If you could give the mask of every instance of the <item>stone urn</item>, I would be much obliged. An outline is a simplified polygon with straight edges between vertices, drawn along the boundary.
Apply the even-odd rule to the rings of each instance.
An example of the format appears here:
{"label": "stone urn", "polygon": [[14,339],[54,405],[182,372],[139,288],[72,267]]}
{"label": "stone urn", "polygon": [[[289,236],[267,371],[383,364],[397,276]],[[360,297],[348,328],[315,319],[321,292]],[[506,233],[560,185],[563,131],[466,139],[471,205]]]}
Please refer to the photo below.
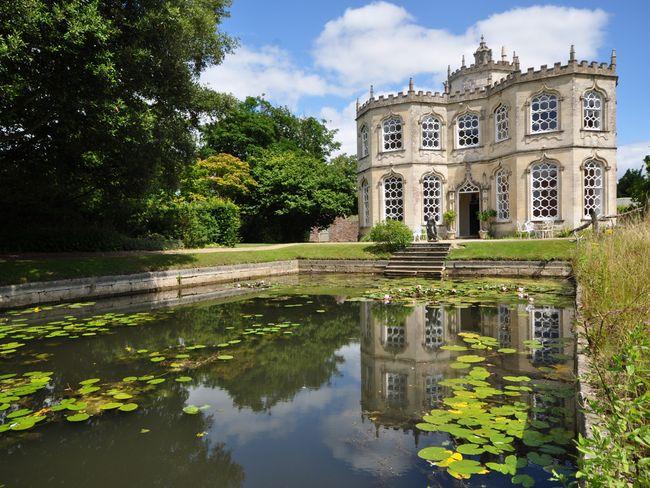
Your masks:
{"label": "stone urn", "polygon": [[456,233],[454,229],[452,228],[448,228],[446,231],[446,238],[449,240],[454,240],[456,237]]}
{"label": "stone urn", "polygon": [[479,235],[480,239],[488,239],[489,235],[489,231],[487,230],[479,230]]}

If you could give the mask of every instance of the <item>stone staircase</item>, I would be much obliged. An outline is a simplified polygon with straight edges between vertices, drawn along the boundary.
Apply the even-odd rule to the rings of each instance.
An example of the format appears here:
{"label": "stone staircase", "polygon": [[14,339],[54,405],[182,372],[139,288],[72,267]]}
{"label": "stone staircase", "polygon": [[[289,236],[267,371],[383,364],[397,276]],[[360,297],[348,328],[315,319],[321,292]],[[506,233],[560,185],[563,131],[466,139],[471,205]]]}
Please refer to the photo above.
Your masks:
{"label": "stone staircase", "polygon": [[446,243],[414,242],[404,250],[393,254],[390,259],[385,269],[384,275],[394,277],[422,277],[441,278],[444,270],[444,261],[450,249],[450,244]]}

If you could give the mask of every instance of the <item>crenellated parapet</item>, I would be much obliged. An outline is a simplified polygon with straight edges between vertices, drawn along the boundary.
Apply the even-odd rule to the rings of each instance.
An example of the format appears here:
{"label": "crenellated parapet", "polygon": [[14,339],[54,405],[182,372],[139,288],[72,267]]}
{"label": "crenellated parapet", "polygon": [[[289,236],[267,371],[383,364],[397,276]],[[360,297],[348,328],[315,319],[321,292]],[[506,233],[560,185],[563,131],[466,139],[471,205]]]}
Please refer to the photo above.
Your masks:
{"label": "crenellated parapet", "polygon": [[567,65],[557,61],[553,66],[543,65],[539,69],[531,68],[524,71],[520,71],[518,59],[514,56],[515,62],[490,60],[483,64],[460,68],[453,72],[449,72],[446,88],[450,86],[452,82],[462,76],[497,69],[509,70],[503,77],[493,82],[488,75],[489,83],[479,86],[452,91],[448,88],[445,92],[419,91],[410,90],[406,92],[376,96],[371,92],[371,97],[357,106],[357,118],[371,109],[409,103],[450,104],[470,101],[488,97],[516,84],[538,81],[550,78],[567,75],[586,75],[612,78],[617,79],[616,66],[616,52],[612,51],[611,63],[581,60],[575,60],[573,49]]}

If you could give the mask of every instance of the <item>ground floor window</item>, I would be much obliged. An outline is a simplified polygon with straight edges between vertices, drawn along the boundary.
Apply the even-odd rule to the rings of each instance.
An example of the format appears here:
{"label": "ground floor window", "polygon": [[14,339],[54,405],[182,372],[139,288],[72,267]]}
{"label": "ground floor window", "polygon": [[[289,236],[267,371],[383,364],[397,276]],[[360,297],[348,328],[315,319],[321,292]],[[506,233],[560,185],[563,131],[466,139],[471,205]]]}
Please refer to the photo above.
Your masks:
{"label": "ground floor window", "polygon": [[434,175],[428,175],[423,178],[423,206],[424,222],[428,221],[431,216],[436,223],[441,223],[442,193],[442,182],[440,178]]}
{"label": "ground floor window", "polygon": [[369,187],[368,182],[364,180],[361,187],[362,214],[362,220],[361,224],[364,228],[370,225],[370,208]]}
{"label": "ground floor window", "polygon": [[496,173],[495,181],[496,179],[496,196],[497,220],[502,221],[507,221],[510,219],[509,200],[509,177],[507,173],[503,168]]}
{"label": "ground floor window", "polygon": [[384,179],[384,215],[386,220],[393,220],[404,221],[403,179],[399,176],[390,176]]}
{"label": "ground floor window", "polygon": [[603,214],[603,167],[598,161],[590,160],[584,164],[584,217],[589,218],[592,209],[598,217]]}
{"label": "ground floor window", "polygon": [[531,194],[532,216],[535,219],[541,219],[546,220],[557,219],[559,214],[559,196],[558,192],[559,188],[558,171],[558,167],[555,163],[544,161],[533,165],[531,169]]}

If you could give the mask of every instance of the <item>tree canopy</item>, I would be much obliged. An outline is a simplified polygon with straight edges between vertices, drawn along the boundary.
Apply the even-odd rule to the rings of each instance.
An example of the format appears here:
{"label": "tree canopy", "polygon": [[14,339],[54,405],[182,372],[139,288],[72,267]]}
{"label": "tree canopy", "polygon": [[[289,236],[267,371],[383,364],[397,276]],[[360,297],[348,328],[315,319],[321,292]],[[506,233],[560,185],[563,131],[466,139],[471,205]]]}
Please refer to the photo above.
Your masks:
{"label": "tree canopy", "polygon": [[0,211],[20,225],[74,219],[119,225],[143,196],[158,187],[175,187],[184,167],[195,160],[196,146],[193,132],[206,105],[215,98],[198,84],[198,74],[207,66],[220,62],[236,42],[217,28],[227,12],[231,0],[126,2],[111,0],[18,0],[0,3],[0,139]]}

